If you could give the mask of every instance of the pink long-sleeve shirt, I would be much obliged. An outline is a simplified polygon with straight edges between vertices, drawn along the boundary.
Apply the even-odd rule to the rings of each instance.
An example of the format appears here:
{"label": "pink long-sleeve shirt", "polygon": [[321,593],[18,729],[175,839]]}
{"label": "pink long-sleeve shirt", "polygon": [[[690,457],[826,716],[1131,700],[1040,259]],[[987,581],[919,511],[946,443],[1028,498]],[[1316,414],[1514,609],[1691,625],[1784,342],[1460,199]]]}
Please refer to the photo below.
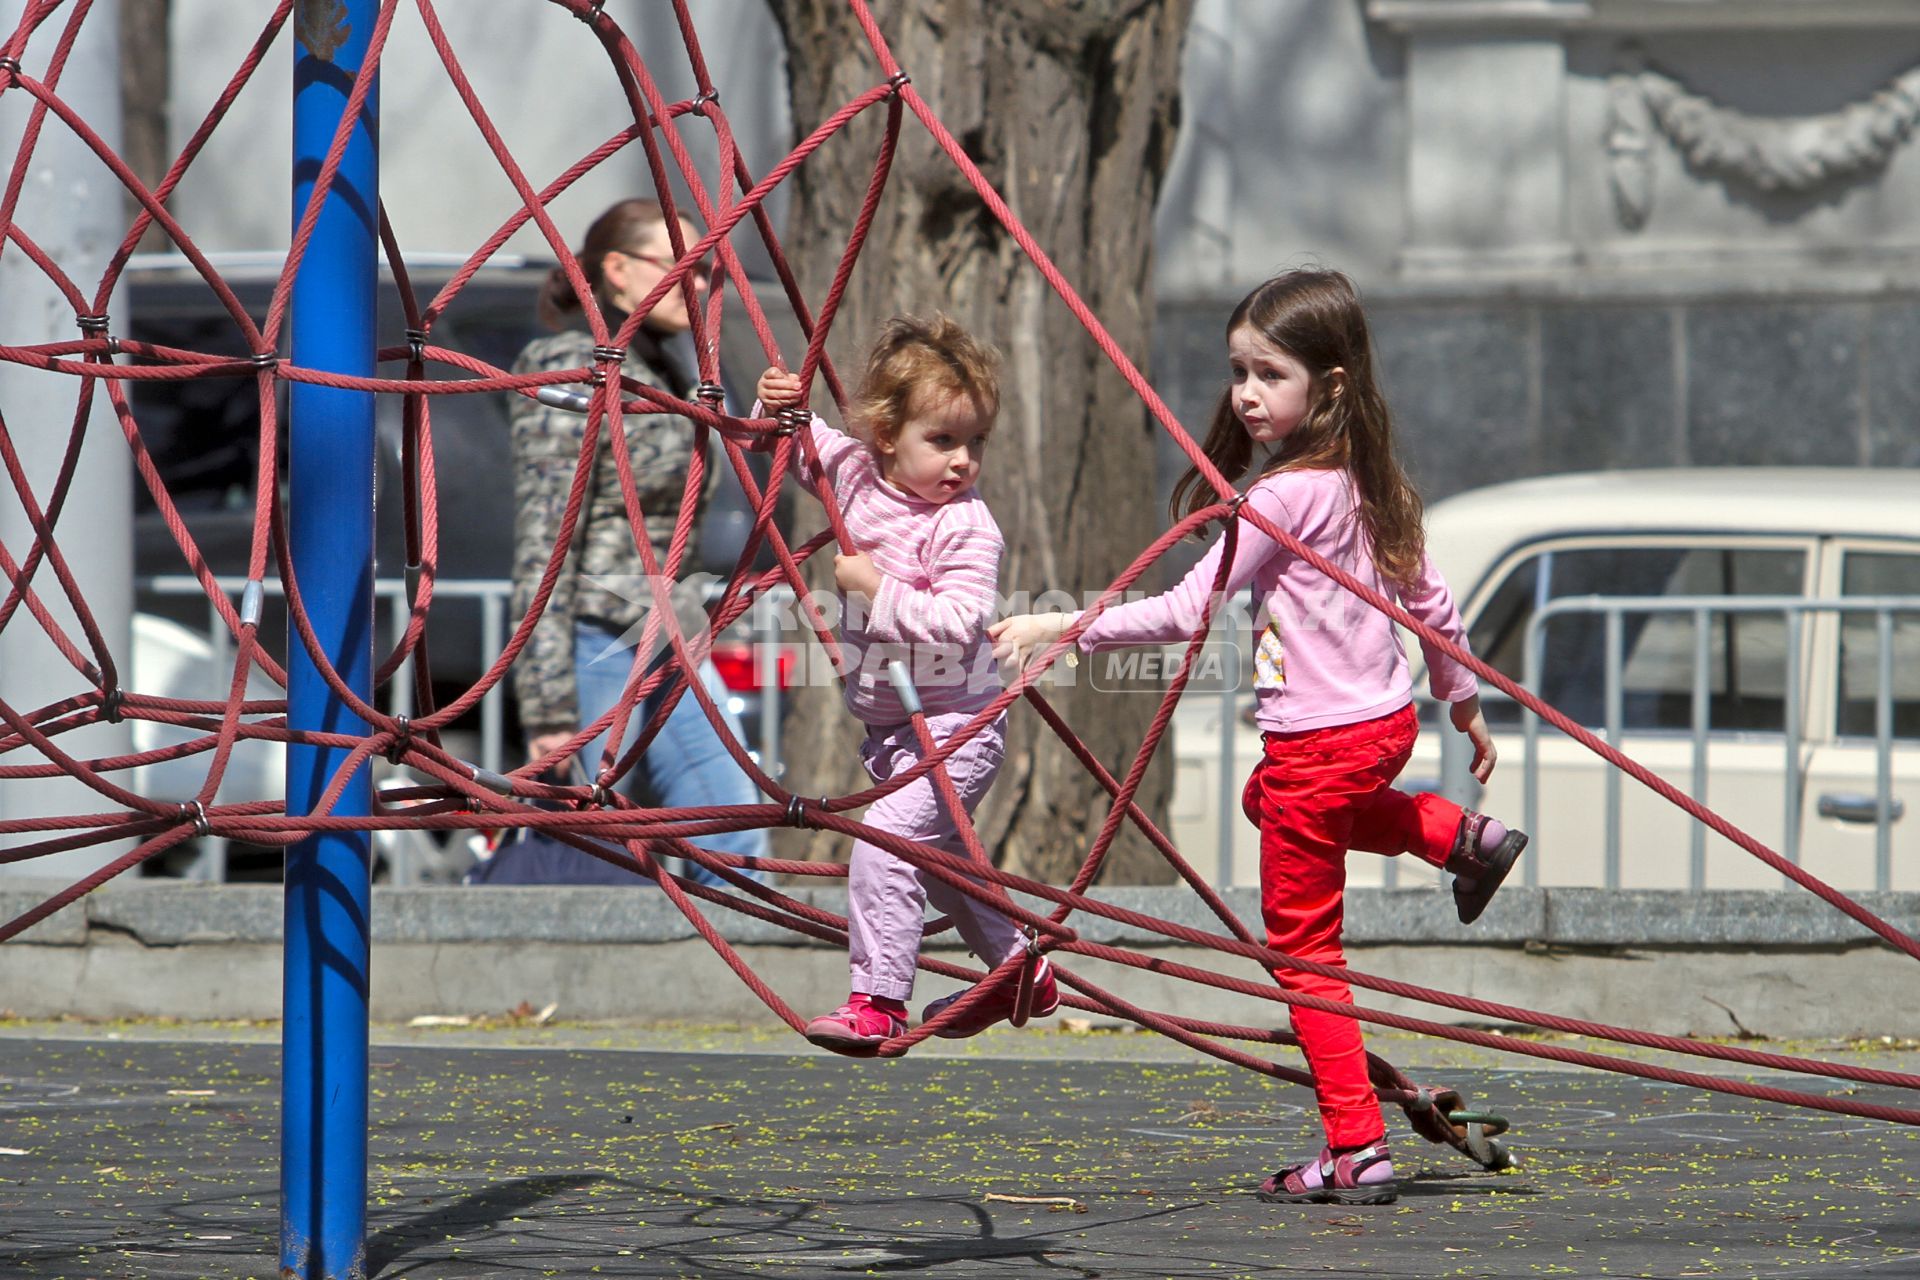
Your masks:
{"label": "pink long-sleeve shirt", "polygon": [[[841,643],[851,667],[843,686],[848,708],[864,724],[892,727],[910,719],[887,675],[888,660],[906,661],[926,713],[976,712],[1002,690],[986,631],[997,605],[998,570],[1005,540],[987,505],[975,489],[936,505],[883,481],[870,446],[813,418],[811,439],[857,549],[872,557],[883,581],[869,608],[842,595]],[[795,476],[818,497],[818,488],[795,449]]]}
{"label": "pink long-sleeve shirt", "polygon": [[[1393,622],[1243,519],[1234,558],[1221,589],[1228,600],[1252,583],[1262,625],[1255,642],[1256,720],[1265,731],[1294,732],[1361,722],[1395,712],[1412,701],[1409,665]],[[1257,481],[1247,492],[1247,505],[1367,586],[1399,600],[1409,613],[1465,649],[1467,641],[1452,595],[1429,559],[1424,559],[1417,581],[1403,589],[1387,582],[1376,567],[1350,478],[1344,471],[1303,469],[1280,472]],[[1177,586],[1157,596],[1108,608],[1081,636],[1080,647],[1090,653],[1109,648],[1189,639],[1197,629],[1227,546],[1223,536]],[[1423,642],[1433,696],[1450,703],[1476,694],[1478,681],[1463,665]]]}

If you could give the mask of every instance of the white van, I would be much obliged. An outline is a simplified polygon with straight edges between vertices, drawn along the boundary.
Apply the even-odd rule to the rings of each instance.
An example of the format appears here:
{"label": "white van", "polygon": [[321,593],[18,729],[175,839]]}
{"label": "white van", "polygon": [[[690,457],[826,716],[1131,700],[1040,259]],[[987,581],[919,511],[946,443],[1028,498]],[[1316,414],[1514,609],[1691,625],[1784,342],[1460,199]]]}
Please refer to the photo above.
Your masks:
{"label": "white van", "polygon": [[[1430,552],[1459,599],[1475,653],[1582,724],[1616,740],[1625,752],[1784,855],[1844,890],[1920,889],[1920,824],[1903,818],[1920,799],[1920,471],[1742,468],[1619,472],[1548,477],[1485,488],[1438,503],[1428,515]],[[1402,785],[1439,789],[1533,832],[1519,877],[1532,884],[1674,889],[1779,887],[1784,878],[1549,726],[1537,725],[1489,686],[1482,697],[1501,752],[1497,773],[1482,793],[1457,761],[1443,771],[1441,745],[1461,742],[1431,705],[1421,706],[1426,729]],[[1172,827],[1177,844],[1203,868],[1230,862],[1234,883],[1257,883],[1257,836],[1231,807],[1231,855],[1220,831],[1223,697],[1193,693],[1176,724],[1178,770]],[[1352,858],[1350,884],[1431,883],[1434,873],[1414,860]],[[1259,758],[1259,733],[1233,717],[1233,779],[1242,778]]]}

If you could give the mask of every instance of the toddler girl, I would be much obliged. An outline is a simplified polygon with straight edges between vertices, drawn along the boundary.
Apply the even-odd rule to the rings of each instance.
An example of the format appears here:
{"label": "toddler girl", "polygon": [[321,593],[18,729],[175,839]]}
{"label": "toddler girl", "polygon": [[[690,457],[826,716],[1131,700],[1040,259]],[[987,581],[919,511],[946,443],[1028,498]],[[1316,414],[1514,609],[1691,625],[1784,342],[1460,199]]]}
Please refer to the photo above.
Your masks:
{"label": "toddler girl", "polygon": [[[975,488],[998,407],[997,357],[952,321],[939,316],[931,321],[897,317],[886,325],[873,349],[849,416],[859,440],[812,418],[811,439],[858,552],[835,556],[835,580],[842,598],[842,646],[850,663],[844,687],[848,708],[867,728],[862,760],[876,784],[915,766],[923,756],[905,705],[886,677],[889,662],[902,661],[912,670],[932,739],[942,742],[996,696],[1001,686],[985,630],[994,610],[1003,535]],[[976,957],[995,967],[1025,947],[1020,931],[1006,917],[867,841],[856,841],[849,860],[850,995],[845,1005],[808,1023],[810,1041],[850,1056],[870,1056],[882,1041],[905,1032],[928,898],[952,919]],[[963,855],[966,849],[929,773],[871,805],[864,821],[876,829]],[[944,765],[969,816],[990,787],[1004,754],[1004,715],[947,758]],[[974,1034],[1012,1012],[1015,984],[1008,984],[942,1033],[955,1038]],[[798,405],[799,377],[771,367],[756,387],[765,410]],[[1059,1005],[1055,979],[1043,963],[1035,981],[1031,1012],[1044,1016]],[[819,492],[795,449],[797,479]],[[925,1009],[930,1020],[956,996]]]}

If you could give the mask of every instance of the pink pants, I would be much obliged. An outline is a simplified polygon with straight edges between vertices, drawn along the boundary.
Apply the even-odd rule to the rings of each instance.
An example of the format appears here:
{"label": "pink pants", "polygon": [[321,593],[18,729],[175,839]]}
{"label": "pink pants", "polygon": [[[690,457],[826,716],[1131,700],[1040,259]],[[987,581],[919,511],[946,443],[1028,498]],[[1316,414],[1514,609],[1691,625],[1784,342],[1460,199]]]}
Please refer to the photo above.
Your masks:
{"label": "pink pants", "polygon": [[[1007,917],[867,841],[856,841],[850,858],[848,907],[851,990],[903,1001],[912,995],[928,900],[941,913],[952,915],[959,933],[977,958],[992,967],[1025,945],[1018,929]],[[877,829],[965,857],[966,849],[929,774],[870,805],[863,821]],[[945,766],[969,816],[991,786],[1004,757],[1004,714],[946,759]],[[876,783],[916,766],[922,756],[911,724],[870,729],[862,748],[863,763]],[[927,717],[933,741],[942,742],[972,717],[962,712]]]}
{"label": "pink pants", "polygon": [[[1438,867],[1447,861],[1463,811],[1437,794],[1406,794],[1390,786],[1408,761],[1417,732],[1416,714],[1410,707],[1376,720],[1298,733],[1265,735],[1265,757],[1246,783],[1242,807],[1260,827],[1262,908],[1269,946],[1296,957],[1336,968],[1346,967],[1341,945],[1346,859],[1349,849],[1390,856],[1409,852]],[[1330,1146],[1363,1146],[1385,1135],[1379,1104],[1370,1084],[1359,1024],[1352,1018],[1297,1006],[1291,1009],[1292,1024],[1314,1077],[1316,1097]],[[1350,1005],[1350,987],[1339,979],[1280,968],[1274,975],[1283,988]]]}

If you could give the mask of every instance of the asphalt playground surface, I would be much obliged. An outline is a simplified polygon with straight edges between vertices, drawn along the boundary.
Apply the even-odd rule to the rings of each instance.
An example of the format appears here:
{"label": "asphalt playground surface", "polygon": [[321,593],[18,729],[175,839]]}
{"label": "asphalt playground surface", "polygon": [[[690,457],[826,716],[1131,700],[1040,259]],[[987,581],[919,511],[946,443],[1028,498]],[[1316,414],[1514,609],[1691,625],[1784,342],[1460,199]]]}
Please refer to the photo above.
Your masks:
{"label": "asphalt playground surface", "polygon": [[[847,1061],[770,1032],[548,1028],[447,1033],[380,1028],[373,1051],[367,1273],[383,1280],[601,1276],[1258,1277],[1333,1273],[1377,1277],[1578,1276],[1719,1277],[1920,1276],[1920,1131],[1612,1076],[1476,1055],[1455,1045],[1374,1036],[1369,1042],[1420,1080],[1449,1084],[1511,1119],[1516,1168],[1499,1174],[1416,1138],[1389,1113],[1396,1163],[1408,1179],[1398,1204],[1373,1208],[1261,1205],[1253,1187],[1275,1164],[1318,1148],[1310,1097],[1138,1034],[1002,1031],[893,1062]],[[0,1026],[0,1277],[210,1279],[277,1275],[279,1055],[277,1028],[52,1024]],[[1911,1071],[1914,1046],[1830,1046],[1812,1053]],[[1912,1095],[1794,1077],[1749,1077],[1913,1106]]]}

